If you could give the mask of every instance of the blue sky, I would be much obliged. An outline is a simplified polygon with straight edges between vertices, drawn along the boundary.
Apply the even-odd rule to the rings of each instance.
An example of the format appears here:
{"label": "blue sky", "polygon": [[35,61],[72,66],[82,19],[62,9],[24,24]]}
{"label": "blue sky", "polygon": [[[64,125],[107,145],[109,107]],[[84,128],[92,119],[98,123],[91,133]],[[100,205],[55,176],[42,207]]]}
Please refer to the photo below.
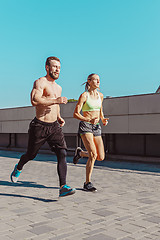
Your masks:
{"label": "blue sky", "polygon": [[156,91],[160,83],[160,0],[154,0],[70,0],[0,0],[0,26],[1,32],[0,43],[0,75],[1,79],[0,98],[0,108],[16,107],[23,106],[30,106],[30,94],[34,81],[40,77],[46,75],[44,66],[46,58],[53,55],[61,58],[61,70],[60,77],[56,82],[62,86],[62,95],[68,98],[73,98],[78,99],[79,95],[84,91],[84,86],[80,85],[86,81],[87,76],[93,72],[99,74],[101,82],[100,88],[104,96],[123,96],[152,93]]}

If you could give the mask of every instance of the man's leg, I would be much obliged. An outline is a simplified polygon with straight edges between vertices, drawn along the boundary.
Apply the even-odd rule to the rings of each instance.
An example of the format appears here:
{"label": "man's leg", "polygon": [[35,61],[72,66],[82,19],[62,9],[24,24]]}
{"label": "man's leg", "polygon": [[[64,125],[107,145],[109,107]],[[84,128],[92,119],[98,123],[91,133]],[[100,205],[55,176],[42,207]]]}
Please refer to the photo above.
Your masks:
{"label": "man's leg", "polygon": [[51,149],[51,150],[55,152],[57,156],[57,169],[59,177],[60,191],[59,196],[61,197],[73,194],[74,192],[75,194],[75,189],[68,186],[66,184],[67,165],[66,160],[66,151],[67,147],[62,130],[59,125],[58,122],[55,122],[52,129],[51,130],[50,135],[47,140],[48,143]]}
{"label": "man's leg", "polygon": [[18,164],[15,165],[13,172],[12,172],[10,177],[12,182],[15,182],[13,183],[17,182],[20,175],[22,171],[23,166],[30,160],[33,160],[36,155],[27,155],[27,153],[23,155],[22,155],[18,163]]}
{"label": "man's leg", "polygon": [[60,148],[56,148],[55,151],[57,158],[57,170],[59,178],[60,189],[59,196],[62,197],[73,194],[75,193],[75,189],[73,188],[72,188],[66,184],[67,167],[66,157],[67,153],[66,154],[66,149]]}
{"label": "man's leg", "polygon": [[19,161],[17,166],[17,170],[21,171],[22,170],[24,165],[29,161],[34,159],[36,157],[37,153],[34,154],[30,153],[26,153],[22,155]]}
{"label": "man's leg", "polygon": [[41,137],[41,126],[37,127],[36,124],[36,123],[33,119],[30,124],[29,131],[28,130],[29,135],[28,142],[27,152],[21,156],[20,160],[19,160],[18,164],[16,164],[14,169],[10,177],[12,182],[17,182],[24,165],[30,160],[33,160],[37,154],[40,147],[44,144],[45,140],[45,138],[43,137]]}
{"label": "man's leg", "polygon": [[59,178],[59,181],[60,187],[66,184],[67,167],[66,157],[67,153],[66,154],[66,149],[64,149],[58,148],[60,149],[56,149],[55,151],[57,158],[57,170]]}

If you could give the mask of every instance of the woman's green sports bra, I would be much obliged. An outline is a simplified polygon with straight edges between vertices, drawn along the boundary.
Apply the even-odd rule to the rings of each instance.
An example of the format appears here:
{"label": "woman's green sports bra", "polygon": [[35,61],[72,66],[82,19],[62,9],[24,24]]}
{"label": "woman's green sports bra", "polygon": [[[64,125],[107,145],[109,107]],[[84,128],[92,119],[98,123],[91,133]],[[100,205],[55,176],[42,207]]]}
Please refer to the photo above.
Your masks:
{"label": "woman's green sports bra", "polygon": [[90,96],[89,92],[87,92],[87,100],[82,107],[82,112],[87,111],[100,111],[102,102],[101,99],[99,92],[98,95],[98,99],[92,99]]}

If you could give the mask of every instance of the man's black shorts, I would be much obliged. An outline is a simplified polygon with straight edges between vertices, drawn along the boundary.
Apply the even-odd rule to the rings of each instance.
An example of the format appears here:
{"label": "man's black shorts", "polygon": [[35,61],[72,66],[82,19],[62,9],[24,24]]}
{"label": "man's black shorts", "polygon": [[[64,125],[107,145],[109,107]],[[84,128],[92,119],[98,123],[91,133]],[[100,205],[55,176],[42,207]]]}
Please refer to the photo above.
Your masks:
{"label": "man's black shorts", "polygon": [[27,152],[32,155],[36,155],[41,146],[46,142],[48,143],[52,151],[54,151],[58,148],[67,149],[67,146],[64,137],[64,133],[63,135],[62,129],[59,124],[58,121],[51,123],[40,121],[39,119],[35,118],[31,121],[28,132],[29,134],[28,147]]}

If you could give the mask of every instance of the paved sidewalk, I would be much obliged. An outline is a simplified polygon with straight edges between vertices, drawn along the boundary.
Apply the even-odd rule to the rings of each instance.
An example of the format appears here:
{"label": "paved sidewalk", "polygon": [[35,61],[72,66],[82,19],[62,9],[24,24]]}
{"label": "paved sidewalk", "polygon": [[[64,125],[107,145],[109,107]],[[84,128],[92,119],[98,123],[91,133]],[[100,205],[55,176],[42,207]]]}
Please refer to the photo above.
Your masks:
{"label": "paved sidewalk", "polygon": [[77,189],[76,194],[59,199],[58,196],[59,191],[58,186],[57,165],[55,161],[51,161],[55,156],[38,155],[35,161],[29,162],[24,168],[18,183],[14,184],[10,182],[10,175],[21,154],[17,153],[8,153],[0,151],[1,174],[0,175],[0,239],[5,240],[12,240],[10,239],[21,240],[29,239],[38,240],[52,240],[56,239],[77,240],[81,239],[86,240],[146,240],[153,239],[160,240],[160,190],[159,186],[160,180],[160,165],[156,165],[132,163],[108,162],[102,164],[106,166],[95,166],[93,173],[93,184],[98,188],[98,193],[89,193],[82,191],[82,188],[85,177],[85,165],[79,164],[76,166],[71,163],[71,157],[68,157],[68,184]]}

